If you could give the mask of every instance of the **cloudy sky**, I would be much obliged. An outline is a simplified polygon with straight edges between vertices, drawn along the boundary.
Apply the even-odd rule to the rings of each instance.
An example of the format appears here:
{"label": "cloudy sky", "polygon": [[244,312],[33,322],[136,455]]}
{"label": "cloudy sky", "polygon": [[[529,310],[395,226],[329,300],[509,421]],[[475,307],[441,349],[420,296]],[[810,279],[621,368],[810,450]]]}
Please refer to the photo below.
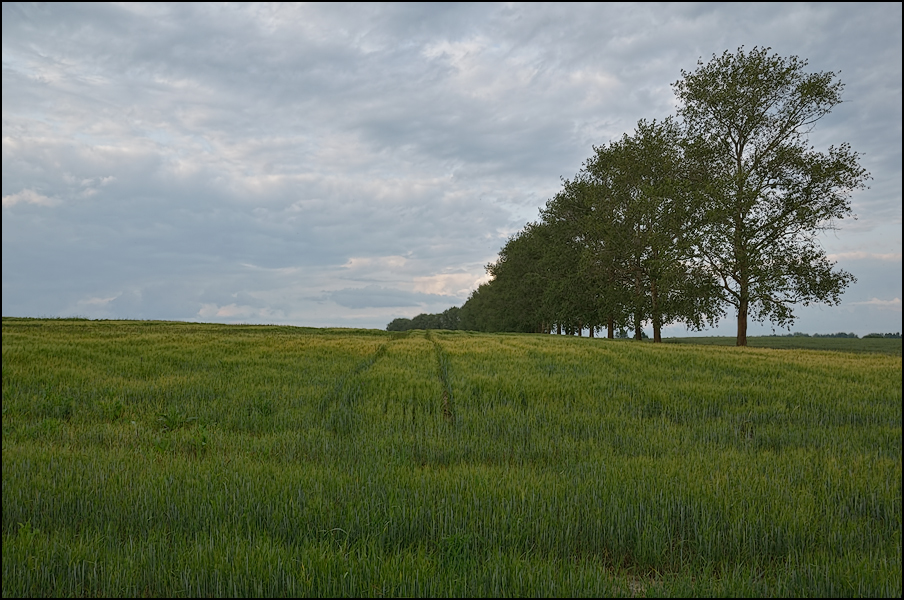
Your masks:
{"label": "cloudy sky", "polygon": [[[460,306],[486,277],[485,269],[509,236],[524,227],[598,146],[631,131],[639,119],[661,119],[675,112],[672,84],[704,58],[740,47],[769,46],[777,54],[809,59],[808,71],[834,71],[845,85],[843,101],[810,135],[817,149],[849,141],[873,176],[869,189],[852,196],[857,220],[843,220],[840,230],[821,238],[829,255],[858,278],[839,307],[801,307],[793,330],[813,333],[901,331],[902,16],[901,3],[461,4],[3,4],[2,312],[3,316],[70,316],[383,328],[393,319]],[[732,317],[703,334],[732,335]],[[768,325],[751,327],[751,335],[773,331]],[[679,324],[664,334],[685,335]]]}

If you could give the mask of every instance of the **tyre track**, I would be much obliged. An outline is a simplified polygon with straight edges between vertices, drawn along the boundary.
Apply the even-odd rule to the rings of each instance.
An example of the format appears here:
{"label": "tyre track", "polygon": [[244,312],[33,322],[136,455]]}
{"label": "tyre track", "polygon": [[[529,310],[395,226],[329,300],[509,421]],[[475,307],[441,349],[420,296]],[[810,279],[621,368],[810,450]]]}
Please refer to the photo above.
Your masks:
{"label": "tyre track", "polygon": [[362,360],[338,380],[331,390],[322,397],[320,404],[320,411],[327,429],[340,434],[352,433],[357,427],[359,416],[356,410],[356,406],[361,399],[363,394],[358,377],[369,369],[381,358],[386,354],[389,341],[380,345],[373,354]]}
{"label": "tyre track", "polygon": [[431,334],[428,329],[425,333],[425,337],[433,343],[436,357],[437,369],[437,374],[441,384],[442,392],[441,406],[443,417],[446,421],[454,425],[455,421],[455,416],[453,402],[453,394],[449,374],[450,369],[448,357],[441,345]]}

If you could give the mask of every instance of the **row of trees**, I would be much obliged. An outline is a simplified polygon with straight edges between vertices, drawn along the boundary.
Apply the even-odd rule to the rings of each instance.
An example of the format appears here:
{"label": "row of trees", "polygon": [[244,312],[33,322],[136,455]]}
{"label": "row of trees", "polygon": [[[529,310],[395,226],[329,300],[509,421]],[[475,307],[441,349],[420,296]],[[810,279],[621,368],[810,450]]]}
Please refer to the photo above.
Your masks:
{"label": "row of trees", "polygon": [[434,314],[422,313],[410,319],[406,318],[396,318],[387,325],[387,331],[405,331],[415,329],[435,329],[456,330],[461,328],[461,309],[458,307],[452,307],[443,312]]}
{"label": "row of trees", "polygon": [[[787,334],[783,337],[803,337],[826,338],[851,338],[858,339],[858,336],[854,333],[847,333],[841,332],[833,334],[815,334],[811,335],[806,333],[799,332],[795,332],[792,334]],[[873,332],[863,336],[864,339],[872,338],[895,339],[901,339],[901,333],[899,332],[877,333]]]}
{"label": "row of trees", "polygon": [[842,85],[831,72],[805,73],[806,61],[769,54],[769,48],[742,49],[700,63],[673,85],[679,105],[676,117],[639,122],[633,132],[597,148],[573,179],[563,179],[562,188],[541,211],[541,217],[508,240],[495,262],[486,266],[492,280],[476,289],[457,313],[457,328],[490,331],[561,332],[606,330],[609,337],[627,328],[640,340],[644,323],[652,324],[654,341],[661,341],[661,328],[677,321],[697,330],[716,323],[731,310],[737,317],[737,345],[747,345],[747,320],[769,321],[785,328],[794,322],[793,306],[816,302],[837,305],[844,289],[856,278],[835,266],[818,243],[818,235],[852,214],[849,194],[864,187],[869,175],[859,164],[859,157],[846,143],[819,152],[807,143],[812,126],[841,101]]}
{"label": "row of trees", "polygon": [[[472,311],[464,311],[458,307],[452,307],[441,313],[432,314],[422,313],[412,318],[396,318],[387,325],[387,331],[404,331],[416,329],[477,330],[476,324],[473,320],[479,313]],[[816,333],[812,334],[796,331],[782,335],[774,334],[770,337],[802,337],[825,338],[842,338],[859,339],[858,335],[852,332],[840,332],[825,334]],[[901,339],[901,332],[892,333],[870,333],[863,336],[864,339],[873,338]],[[626,329],[620,329],[614,337],[623,339],[628,337]],[[643,332],[642,337],[647,340],[647,335]],[[463,322],[462,314],[466,315]],[[573,334],[577,331],[572,331],[568,334]],[[558,333],[562,333],[560,329]]]}

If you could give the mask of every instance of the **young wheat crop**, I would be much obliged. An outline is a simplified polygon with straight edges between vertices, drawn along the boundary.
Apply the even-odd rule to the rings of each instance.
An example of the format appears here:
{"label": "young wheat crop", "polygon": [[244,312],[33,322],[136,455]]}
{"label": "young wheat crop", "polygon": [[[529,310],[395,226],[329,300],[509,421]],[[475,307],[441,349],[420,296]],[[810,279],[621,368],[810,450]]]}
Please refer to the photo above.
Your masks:
{"label": "young wheat crop", "polygon": [[414,331],[401,336],[379,331],[176,323],[3,319],[3,596],[630,596],[901,596],[901,358],[896,355],[689,345],[664,345],[559,336]]}

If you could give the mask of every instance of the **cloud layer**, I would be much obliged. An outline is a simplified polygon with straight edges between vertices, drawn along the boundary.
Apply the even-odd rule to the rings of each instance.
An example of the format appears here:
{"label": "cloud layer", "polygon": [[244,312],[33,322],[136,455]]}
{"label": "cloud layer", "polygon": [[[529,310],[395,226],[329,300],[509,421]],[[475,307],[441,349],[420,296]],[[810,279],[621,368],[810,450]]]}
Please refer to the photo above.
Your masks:
{"label": "cloud layer", "polygon": [[[862,281],[851,289],[847,308],[862,315],[870,330],[889,317],[870,301],[890,302],[901,295],[901,9],[899,4],[579,4],[267,4],[3,4],[3,315],[171,319],[383,328],[392,318],[459,306],[486,276],[484,268],[511,234],[522,228],[598,145],[631,130],[640,118],[662,118],[675,110],[671,84],[700,60],[740,46],[770,46],[779,54],[807,57],[813,70],[834,70],[846,85],[843,103],[813,131],[814,145],[850,142],[874,177],[871,188],[852,199],[859,218],[825,241],[827,249]],[[847,329],[826,313],[807,323],[814,330]]]}

